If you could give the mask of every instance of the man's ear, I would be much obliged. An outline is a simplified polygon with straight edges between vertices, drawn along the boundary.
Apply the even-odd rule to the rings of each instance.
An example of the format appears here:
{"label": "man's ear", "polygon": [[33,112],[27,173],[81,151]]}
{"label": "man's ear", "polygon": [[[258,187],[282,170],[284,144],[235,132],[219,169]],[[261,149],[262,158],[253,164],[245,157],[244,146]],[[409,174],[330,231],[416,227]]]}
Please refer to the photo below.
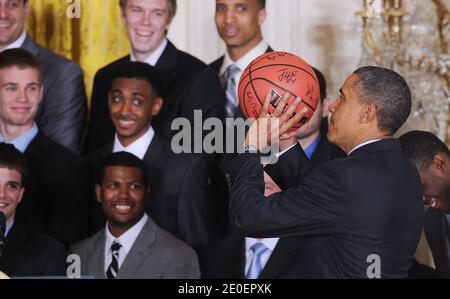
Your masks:
{"label": "man's ear", "polygon": [[27,1],[25,4],[24,2],[24,6],[25,16],[28,17],[30,12],[30,6],[29,2],[32,0]]}
{"label": "man's ear", "polygon": [[95,187],[96,197],[98,202],[101,203],[101,186],[97,184]]}
{"label": "man's ear", "polygon": [[159,96],[153,100],[152,113],[153,117],[154,116],[158,115],[161,109],[162,109],[163,103],[163,99]]}
{"label": "man's ear", "polygon": [[360,117],[360,121],[363,123],[369,123],[376,119],[377,115],[376,116],[377,110],[376,106],[374,103],[368,102],[369,103],[365,103],[362,105],[362,109]]}
{"label": "man's ear", "polygon": [[439,153],[433,157],[432,166],[432,167],[440,172],[445,172],[446,170],[450,165],[448,165],[449,161],[445,158],[443,154]]}
{"label": "man's ear", "polygon": [[258,22],[260,26],[264,23],[267,17],[267,12],[265,8],[261,9],[258,13]]}
{"label": "man's ear", "polygon": [[22,201],[23,195],[25,191],[25,189],[26,188],[22,187],[20,189],[20,197],[19,195],[18,203],[20,203]]}

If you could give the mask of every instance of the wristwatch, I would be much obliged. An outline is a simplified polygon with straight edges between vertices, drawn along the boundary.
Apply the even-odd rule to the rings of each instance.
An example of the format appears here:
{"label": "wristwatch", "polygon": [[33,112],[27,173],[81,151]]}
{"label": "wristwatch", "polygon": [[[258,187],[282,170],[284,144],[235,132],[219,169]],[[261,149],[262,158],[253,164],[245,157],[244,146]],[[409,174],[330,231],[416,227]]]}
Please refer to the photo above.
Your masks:
{"label": "wristwatch", "polygon": [[259,153],[258,149],[255,145],[251,145],[252,144],[248,145],[245,145],[244,148],[244,153]]}

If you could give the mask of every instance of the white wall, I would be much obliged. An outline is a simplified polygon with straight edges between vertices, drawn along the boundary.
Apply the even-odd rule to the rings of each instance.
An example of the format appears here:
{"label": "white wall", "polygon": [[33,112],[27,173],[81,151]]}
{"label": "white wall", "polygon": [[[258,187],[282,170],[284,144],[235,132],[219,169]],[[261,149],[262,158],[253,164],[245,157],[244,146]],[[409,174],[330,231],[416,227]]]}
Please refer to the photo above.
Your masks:
{"label": "white wall", "polygon": [[[361,52],[360,48],[361,40],[358,30],[360,20],[355,16],[356,12],[362,10],[362,1],[358,0],[267,0],[268,18],[263,27],[264,37],[274,49],[292,52],[302,57],[325,74],[328,84],[328,92],[331,97],[336,95],[346,76],[358,66]],[[224,46],[217,33],[214,21],[215,0],[178,0],[179,8],[169,33],[170,39],[181,49],[190,53],[208,63],[220,56],[225,50]]]}

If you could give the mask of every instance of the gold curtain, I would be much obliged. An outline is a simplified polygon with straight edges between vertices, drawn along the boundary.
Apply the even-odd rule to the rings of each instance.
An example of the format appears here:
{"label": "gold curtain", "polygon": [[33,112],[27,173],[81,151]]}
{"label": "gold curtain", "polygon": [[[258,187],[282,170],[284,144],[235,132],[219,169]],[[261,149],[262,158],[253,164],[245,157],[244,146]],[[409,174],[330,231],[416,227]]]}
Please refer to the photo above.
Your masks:
{"label": "gold curtain", "polygon": [[[27,21],[27,32],[40,44],[80,64],[84,72],[86,89],[89,98],[91,94],[93,79],[97,70],[109,63],[129,53],[130,47],[120,15],[118,0],[30,0],[31,8],[30,15]],[[71,18],[69,12],[76,13],[75,7],[79,4],[79,18]]]}

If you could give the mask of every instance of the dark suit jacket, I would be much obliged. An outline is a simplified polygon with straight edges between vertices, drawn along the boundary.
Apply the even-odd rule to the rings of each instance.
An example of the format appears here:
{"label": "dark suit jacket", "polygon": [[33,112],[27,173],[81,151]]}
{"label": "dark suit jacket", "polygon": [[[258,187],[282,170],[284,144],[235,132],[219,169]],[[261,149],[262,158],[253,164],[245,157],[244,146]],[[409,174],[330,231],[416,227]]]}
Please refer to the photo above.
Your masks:
{"label": "dark suit jacket", "polygon": [[[227,237],[217,242],[199,248],[198,253],[201,268],[202,278],[207,279],[245,279],[245,238],[235,234]],[[279,240],[267,263],[261,273],[259,279],[295,279],[300,277],[300,270],[302,266],[300,262],[302,239],[301,237],[286,237]]]}
{"label": "dark suit jacket", "polygon": [[425,234],[432,253],[434,262],[437,270],[445,276],[450,277],[450,268],[449,245],[449,237],[450,233],[448,230],[448,224],[445,213],[441,211],[436,209],[428,208],[426,212],[425,221]]}
{"label": "dark suit jacket", "polygon": [[78,156],[51,140],[42,132],[38,132],[24,153],[30,170],[25,183],[25,191],[22,201],[17,209],[16,219],[21,222],[49,235],[68,246],[86,237],[87,233],[89,216],[89,198],[90,178],[89,165],[86,160]]}
{"label": "dark suit jacket", "polygon": [[[231,186],[230,217],[233,226],[244,235],[265,237],[278,236],[304,236],[304,254],[302,254],[302,276],[309,278],[367,278],[367,272],[371,264],[366,260],[375,253],[381,260],[381,276],[388,278],[403,278],[407,275],[419,241],[424,218],[420,179],[416,169],[404,158],[399,140],[389,139],[366,145],[354,151],[349,157],[324,163],[315,169],[295,188],[264,198],[264,181],[258,155],[238,155],[227,164],[226,175]],[[302,152],[302,162],[299,167],[309,162]]]}
{"label": "dark suit jacket", "polygon": [[22,48],[26,49],[34,55],[40,65],[43,75],[44,94],[43,99],[36,116],[36,121],[39,127],[49,138],[68,149],[77,153],[81,153],[86,129],[87,107],[85,90],[83,73],[79,65],[62,57],[39,45],[27,36]]}
{"label": "dark suit jacket", "polygon": [[[205,161],[197,156],[184,154],[177,155],[172,152],[170,145],[157,135],[155,135],[143,159],[148,168],[150,188],[150,197],[147,209],[148,213],[157,224],[194,247],[214,240],[217,234],[217,230],[212,208],[212,201],[208,179],[207,165]],[[88,157],[94,169],[98,169],[103,159],[113,151],[113,143],[110,143]],[[95,202],[94,211],[94,232],[104,226],[105,220],[99,205]]]}
{"label": "dark suit jacket", "polygon": [[[212,69],[196,58],[175,48],[173,44],[169,42],[162,55],[155,66],[164,78],[164,85],[161,92],[164,102],[161,112],[152,120],[152,125],[155,129],[164,139],[169,140],[176,132],[171,131],[171,123],[176,118],[183,117],[188,119],[193,126],[194,110],[202,110],[203,120],[210,117],[223,118],[224,100],[219,79]],[[90,153],[113,140],[115,130],[109,114],[108,101],[108,94],[113,76],[117,69],[124,63],[130,61],[130,56],[126,56],[114,62],[99,70],[95,76],[91,104],[90,119],[86,152]]]}
{"label": "dark suit jacket", "polygon": [[31,228],[24,225],[19,222],[15,222],[7,237],[7,244],[6,251],[0,264],[0,270],[11,277],[40,276],[65,276],[66,272],[65,268],[66,262],[66,251],[65,247],[54,239]]}
{"label": "dark suit jacket", "polygon": [[[149,218],[142,230],[132,245],[130,250],[118,272],[117,279],[198,279],[200,276],[198,261],[195,251],[186,244],[160,228]],[[100,279],[105,279],[105,244],[106,240],[105,233],[105,228],[95,235],[73,246],[69,251],[80,256],[81,260],[81,272],[82,276],[93,277]]]}

